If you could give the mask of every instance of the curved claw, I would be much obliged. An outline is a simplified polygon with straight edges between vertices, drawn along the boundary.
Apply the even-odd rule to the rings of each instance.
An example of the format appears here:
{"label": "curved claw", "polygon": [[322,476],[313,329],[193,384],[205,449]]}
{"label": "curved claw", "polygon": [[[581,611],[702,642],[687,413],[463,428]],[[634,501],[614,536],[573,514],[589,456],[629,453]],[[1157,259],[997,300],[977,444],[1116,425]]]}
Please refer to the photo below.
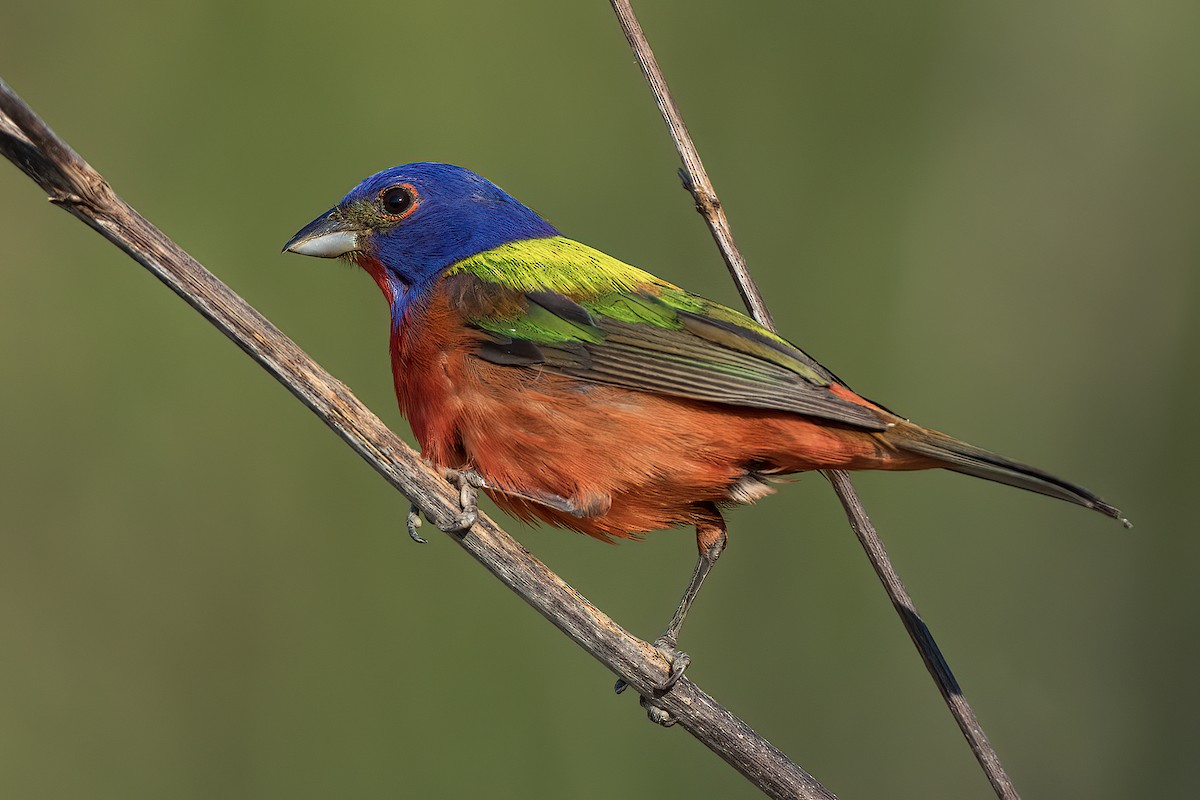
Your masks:
{"label": "curved claw", "polygon": [[[679,649],[670,637],[661,636],[653,640],[654,649],[659,651],[671,666],[667,673],[667,679],[658,686],[654,687],[655,692],[661,696],[672,690],[691,663],[691,656]],[[616,683],[612,687],[612,691],[618,694],[624,692],[629,685],[624,678],[618,678]],[[674,724],[673,720],[669,723],[654,721],[660,724]],[[642,705],[646,705],[646,698],[642,697]],[[666,715],[666,710],[661,712]],[[650,706],[646,706],[648,712]]]}
{"label": "curved claw", "polygon": [[439,530],[448,533],[461,533],[470,529],[478,520],[478,514],[476,508],[469,511],[464,511],[458,514],[447,523],[435,523]]}
{"label": "curved claw", "polygon": [[406,525],[409,536],[414,542],[422,544],[427,543],[427,540],[420,535],[417,530],[422,524],[419,508],[415,504],[411,504],[407,514]]}
{"label": "curved claw", "polygon": [[667,678],[658,690],[663,693],[669,691],[683,676],[685,671],[690,664],[690,656],[685,652],[677,648],[674,641],[667,637],[660,637],[652,643],[664,656],[671,663]]}

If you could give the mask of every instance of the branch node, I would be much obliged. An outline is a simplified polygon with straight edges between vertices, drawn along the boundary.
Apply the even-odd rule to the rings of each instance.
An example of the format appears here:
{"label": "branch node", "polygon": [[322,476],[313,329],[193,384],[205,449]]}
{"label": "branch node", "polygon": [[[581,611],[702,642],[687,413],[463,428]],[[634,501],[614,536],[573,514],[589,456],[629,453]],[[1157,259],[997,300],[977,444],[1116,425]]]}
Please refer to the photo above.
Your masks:
{"label": "branch node", "polygon": [[77,193],[64,191],[58,191],[46,198],[51,204],[62,207],[75,206],[94,208],[93,204],[87,201],[84,197]]}
{"label": "branch node", "polygon": [[684,167],[680,167],[677,171],[677,174],[684,189],[690,193],[695,194],[695,187],[690,174]]}

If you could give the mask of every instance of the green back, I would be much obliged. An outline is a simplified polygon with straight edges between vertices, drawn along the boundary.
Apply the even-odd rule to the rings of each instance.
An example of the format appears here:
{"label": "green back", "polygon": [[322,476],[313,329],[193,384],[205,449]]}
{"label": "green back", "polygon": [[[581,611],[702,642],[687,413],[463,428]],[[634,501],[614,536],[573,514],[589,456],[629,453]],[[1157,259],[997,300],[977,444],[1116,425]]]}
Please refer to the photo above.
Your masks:
{"label": "green back", "polygon": [[478,356],[516,368],[536,366],[594,382],[724,404],[783,410],[878,430],[888,427],[877,412],[837,397],[827,389],[837,379],[803,351],[737,311],[695,295],[599,251],[561,236],[508,243],[456,263],[447,272],[447,281],[467,323],[490,335]]}

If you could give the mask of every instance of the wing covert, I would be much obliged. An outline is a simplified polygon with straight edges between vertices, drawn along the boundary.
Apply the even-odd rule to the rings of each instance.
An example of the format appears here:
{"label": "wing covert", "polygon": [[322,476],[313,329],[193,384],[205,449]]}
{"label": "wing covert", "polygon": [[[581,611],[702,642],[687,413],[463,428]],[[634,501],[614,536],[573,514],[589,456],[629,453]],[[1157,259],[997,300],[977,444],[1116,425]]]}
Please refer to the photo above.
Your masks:
{"label": "wing covert", "polygon": [[[827,388],[837,380],[808,355],[736,312],[685,292],[669,284],[648,284],[635,291],[616,290],[579,298],[547,289],[524,291],[487,282],[485,286],[456,287],[453,295],[474,297],[472,316],[464,320],[487,335],[474,354],[487,361],[505,366],[533,367],[595,383],[727,405],[787,411],[872,430],[885,430],[889,425],[873,410],[843,399]],[[460,273],[446,279],[457,283],[483,281],[478,276]],[[488,296],[491,302],[480,302],[479,296]]]}

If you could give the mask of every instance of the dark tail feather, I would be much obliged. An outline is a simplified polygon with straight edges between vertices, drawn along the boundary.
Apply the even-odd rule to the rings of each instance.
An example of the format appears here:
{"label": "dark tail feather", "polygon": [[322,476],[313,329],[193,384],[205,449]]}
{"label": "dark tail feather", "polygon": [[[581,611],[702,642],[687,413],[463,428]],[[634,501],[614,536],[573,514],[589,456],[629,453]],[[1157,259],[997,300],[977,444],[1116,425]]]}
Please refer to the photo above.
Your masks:
{"label": "dark tail feather", "polygon": [[1015,461],[955,439],[944,434],[908,423],[900,423],[886,436],[899,449],[941,461],[944,468],[1064,500],[1097,511],[1120,521],[1127,527],[1132,526],[1117,509],[1086,489],[1056,477],[1036,468]]}

